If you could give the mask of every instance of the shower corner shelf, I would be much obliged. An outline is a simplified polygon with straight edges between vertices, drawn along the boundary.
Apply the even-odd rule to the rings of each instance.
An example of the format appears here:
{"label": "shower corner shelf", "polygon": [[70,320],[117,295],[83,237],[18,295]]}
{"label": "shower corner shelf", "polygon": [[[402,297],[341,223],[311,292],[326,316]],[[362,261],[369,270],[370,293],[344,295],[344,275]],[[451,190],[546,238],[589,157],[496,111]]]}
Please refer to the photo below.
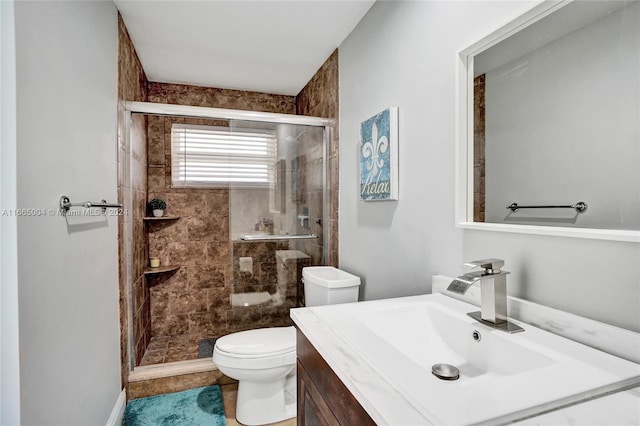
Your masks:
{"label": "shower corner shelf", "polygon": [[145,275],[149,275],[165,273],[172,272],[177,270],[181,268],[181,265],[168,265],[166,266],[162,266],[153,268],[149,267],[145,269],[144,274]]}
{"label": "shower corner shelf", "polygon": [[162,221],[177,220],[181,218],[178,216],[164,216],[162,217],[143,217],[144,222]]}

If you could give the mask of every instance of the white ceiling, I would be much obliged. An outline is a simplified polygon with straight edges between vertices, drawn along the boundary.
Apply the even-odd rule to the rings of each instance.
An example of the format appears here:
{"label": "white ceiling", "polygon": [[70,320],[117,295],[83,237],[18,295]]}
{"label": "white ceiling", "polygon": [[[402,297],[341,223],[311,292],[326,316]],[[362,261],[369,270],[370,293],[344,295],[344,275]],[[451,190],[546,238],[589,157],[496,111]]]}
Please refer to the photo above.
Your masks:
{"label": "white ceiling", "polygon": [[376,0],[322,0],[286,1],[264,0],[253,1],[235,0],[186,1],[182,0],[165,1],[153,0],[148,1],[114,0],[122,16],[147,76],[150,81],[191,84],[212,87],[247,90],[296,96],[328,57],[342,42],[367,12]]}

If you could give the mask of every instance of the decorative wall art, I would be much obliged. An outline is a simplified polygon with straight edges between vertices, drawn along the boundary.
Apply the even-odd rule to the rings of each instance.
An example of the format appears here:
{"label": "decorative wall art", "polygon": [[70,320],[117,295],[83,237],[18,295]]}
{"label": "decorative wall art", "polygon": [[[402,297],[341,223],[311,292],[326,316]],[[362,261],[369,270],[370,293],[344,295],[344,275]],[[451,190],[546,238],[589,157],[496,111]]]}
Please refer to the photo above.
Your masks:
{"label": "decorative wall art", "polygon": [[360,164],[360,199],[366,201],[398,200],[398,107],[390,107],[362,122],[360,128],[359,158]]}

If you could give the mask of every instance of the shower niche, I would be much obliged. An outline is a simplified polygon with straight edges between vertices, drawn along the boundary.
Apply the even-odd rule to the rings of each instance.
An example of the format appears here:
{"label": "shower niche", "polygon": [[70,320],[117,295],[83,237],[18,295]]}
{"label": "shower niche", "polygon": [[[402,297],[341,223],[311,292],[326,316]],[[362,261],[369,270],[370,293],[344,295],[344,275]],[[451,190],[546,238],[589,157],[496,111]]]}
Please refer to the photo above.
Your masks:
{"label": "shower niche", "polygon": [[236,116],[248,113],[234,110],[233,117],[214,115],[215,109],[206,117],[194,117],[189,114],[158,114],[133,111],[132,118],[142,116],[146,125],[147,190],[144,199],[131,201],[141,205],[154,198],[161,198],[167,201],[167,215],[175,220],[144,221],[141,230],[148,251],[134,249],[132,255],[145,263],[144,256],[160,258],[160,265],[171,265],[176,270],[147,275],[130,292],[132,367],[209,358],[215,338],[231,333],[254,328],[290,325],[289,309],[303,304],[301,273],[302,267],[323,264],[325,259],[326,151],[327,121],[319,118],[260,113],[260,120],[239,120]]}

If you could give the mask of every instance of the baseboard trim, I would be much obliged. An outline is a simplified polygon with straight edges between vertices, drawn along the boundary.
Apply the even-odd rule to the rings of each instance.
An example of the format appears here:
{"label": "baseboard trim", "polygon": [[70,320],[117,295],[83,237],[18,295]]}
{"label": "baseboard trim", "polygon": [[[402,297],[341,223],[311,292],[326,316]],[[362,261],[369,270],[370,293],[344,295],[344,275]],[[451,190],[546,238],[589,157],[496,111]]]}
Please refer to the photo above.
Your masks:
{"label": "baseboard trim", "polygon": [[116,401],[109,418],[106,423],[106,426],[121,426],[125,411],[126,405],[126,392],[124,388],[119,395]]}

